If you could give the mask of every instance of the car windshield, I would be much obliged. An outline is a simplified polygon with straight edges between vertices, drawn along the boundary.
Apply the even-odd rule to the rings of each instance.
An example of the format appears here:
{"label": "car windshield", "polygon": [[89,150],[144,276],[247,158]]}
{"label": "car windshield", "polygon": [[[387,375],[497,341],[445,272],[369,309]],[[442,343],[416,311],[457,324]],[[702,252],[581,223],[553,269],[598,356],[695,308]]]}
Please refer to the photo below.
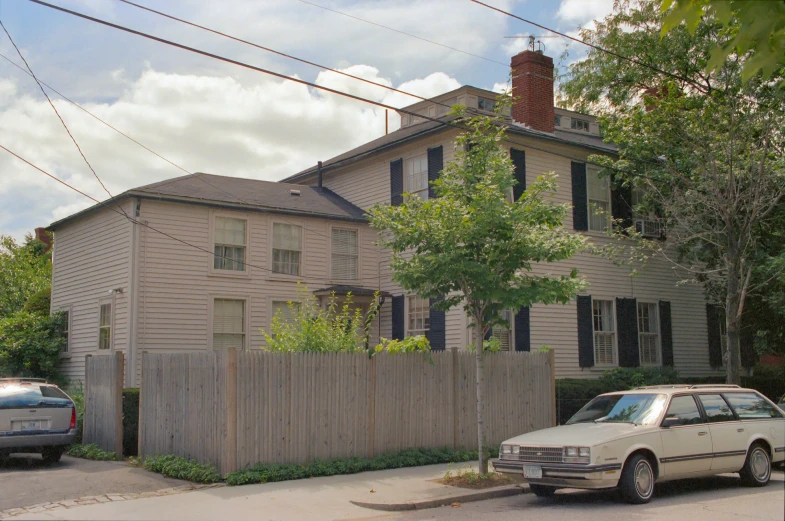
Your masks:
{"label": "car windshield", "polygon": [[41,385],[18,383],[13,383],[0,386],[0,409],[28,408],[29,407],[41,408],[50,407],[72,407],[73,404],[70,398],[57,387]]}
{"label": "car windshield", "polygon": [[632,423],[638,425],[647,425],[655,422],[664,408],[667,400],[665,394],[639,394],[625,394],[603,395],[596,397],[575,414],[566,424],[571,424],[592,422],[599,423]]}

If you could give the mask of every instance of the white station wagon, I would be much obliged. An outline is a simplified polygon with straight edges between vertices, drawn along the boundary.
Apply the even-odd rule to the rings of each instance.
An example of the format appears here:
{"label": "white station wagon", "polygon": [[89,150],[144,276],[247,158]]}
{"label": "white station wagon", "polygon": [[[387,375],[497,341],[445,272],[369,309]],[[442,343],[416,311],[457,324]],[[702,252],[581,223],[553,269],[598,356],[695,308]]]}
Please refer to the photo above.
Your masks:
{"label": "white station wagon", "polygon": [[623,498],[632,503],[647,503],[652,496],[655,482],[738,472],[744,485],[765,486],[770,480],[772,463],[785,461],[785,414],[772,402],[756,391],[733,385],[672,385],[636,388],[630,391],[607,393],[593,399],[562,426],[535,431],[504,441],[500,449],[500,458],[491,461],[497,472],[522,474],[536,496],[549,497],[559,488],[601,489],[618,488]]}

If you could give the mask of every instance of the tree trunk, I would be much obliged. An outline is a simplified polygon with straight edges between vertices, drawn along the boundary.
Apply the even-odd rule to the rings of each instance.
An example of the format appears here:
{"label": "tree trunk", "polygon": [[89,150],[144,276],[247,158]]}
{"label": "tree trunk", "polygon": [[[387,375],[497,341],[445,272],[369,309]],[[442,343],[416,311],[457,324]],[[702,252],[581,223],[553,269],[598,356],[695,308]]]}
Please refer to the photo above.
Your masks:
{"label": "tree trunk", "polygon": [[483,346],[484,334],[484,324],[481,317],[475,319],[475,342],[476,348],[475,352],[476,364],[476,386],[478,445],[479,463],[479,474],[488,474],[488,463],[487,456],[485,452],[484,419],[484,393],[485,381],[484,358]]}
{"label": "tree trunk", "polygon": [[741,287],[741,275],[733,262],[728,272],[728,279],[725,310],[726,331],[727,335],[726,348],[724,355],[726,362],[726,383],[739,385],[741,373],[740,339],[741,319],[740,312],[741,304],[740,299]]}

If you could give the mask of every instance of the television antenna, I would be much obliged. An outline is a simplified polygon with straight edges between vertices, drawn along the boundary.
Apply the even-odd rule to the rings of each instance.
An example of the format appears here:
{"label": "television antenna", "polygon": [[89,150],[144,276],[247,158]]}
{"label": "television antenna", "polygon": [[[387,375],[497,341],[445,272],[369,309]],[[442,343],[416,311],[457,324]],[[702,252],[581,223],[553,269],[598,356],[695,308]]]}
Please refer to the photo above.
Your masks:
{"label": "television antenna", "polygon": [[558,35],[547,35],[537,36],[531,35],[527,36],[517,35],[515,36],[505,36],[504,38],[514,39],[523,38],[528,38],[529,42],[528,47],[530,51],[535,51],[535,44],[539,46],[539,50],[542,52],[544,45],[541,39],[546,38],[558,38]]}

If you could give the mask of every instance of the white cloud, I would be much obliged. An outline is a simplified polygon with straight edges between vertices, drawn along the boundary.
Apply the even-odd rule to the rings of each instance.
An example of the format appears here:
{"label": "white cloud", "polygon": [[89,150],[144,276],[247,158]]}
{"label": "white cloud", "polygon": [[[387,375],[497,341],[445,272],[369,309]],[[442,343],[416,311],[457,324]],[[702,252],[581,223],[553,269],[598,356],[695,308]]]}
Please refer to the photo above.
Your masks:
{"label": "white cloud", "polygon": [[563,21],[574,26],[585,27],[591,22],[595,20],[602,19],[613,11],[614,0],[563,0],[557,13],[557,17]]}

